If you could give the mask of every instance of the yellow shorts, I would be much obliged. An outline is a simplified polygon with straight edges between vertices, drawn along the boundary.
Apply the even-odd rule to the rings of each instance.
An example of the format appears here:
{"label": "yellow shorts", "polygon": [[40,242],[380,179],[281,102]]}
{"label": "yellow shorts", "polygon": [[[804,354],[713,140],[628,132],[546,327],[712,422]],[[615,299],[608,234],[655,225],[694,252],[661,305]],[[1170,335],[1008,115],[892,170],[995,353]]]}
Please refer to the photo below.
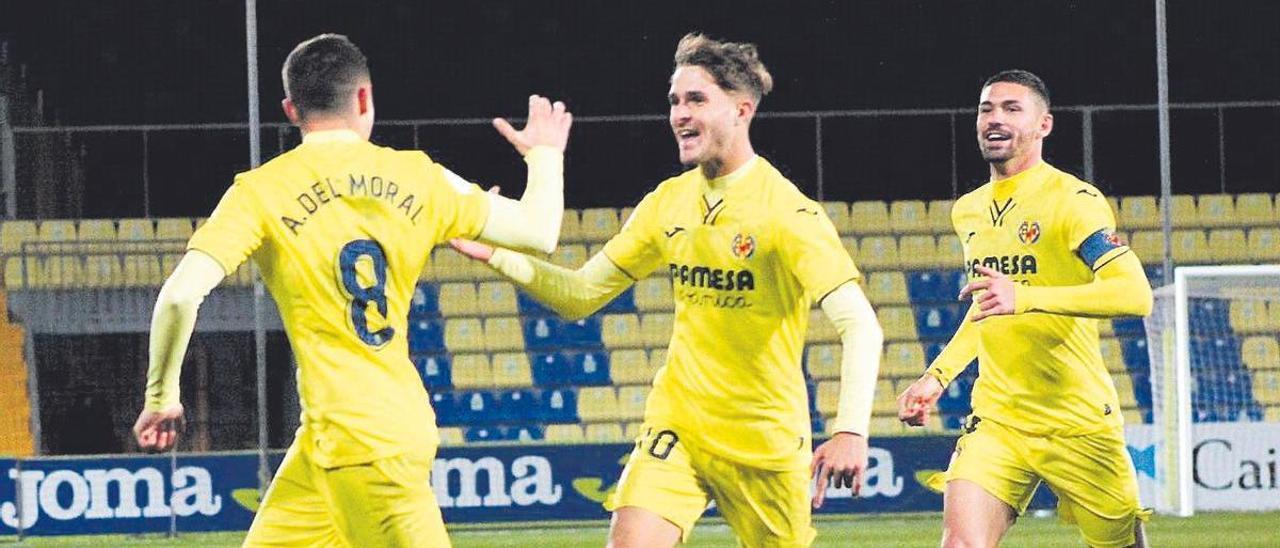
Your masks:
{"label": "yellow shorts", "polygon": [[338,547],[413,546],[450,547],[441,513],[429,484],[430,472],[434,454],[407,454],[362,464],[327,469],[316,466],[296,440],[288,451],[267,492],[244,541],[244,546],[333,546]]}
{"label": "yellow shorts", "polygon": [[994,496],[1012,507],[1020,514],[1024,512],[1040,482],[1044,481],[1059,499],[1058,514],[1063,521],[1076,524],[1088,545],[1098,547],[1134,545],[1136,520],[1146,520],[1150,513],[1139,506],[1136,476],[1126,448],[1122,428],[1092,434],[1073,436],[1042,436],[1030,434],[986,419],[975,421],[958,441],[953,459],[946,475],[947,480],[963,479],[977,484]]}
{"label": "yellow shorts", "polygon": [[740,545],[755,547],[806,547],[813,542],[816,532],[811,525],[810,494],[808,468],[778,471],[753,468],[702,452],[680,440],[674,430],[645,424],[622,474],[617,490],[606,500],[605,507],[609,512],[624,507],[637,507],[653,512],[679,527],[686,543],[697,520],[714,500],[720,513],[738,536]]}

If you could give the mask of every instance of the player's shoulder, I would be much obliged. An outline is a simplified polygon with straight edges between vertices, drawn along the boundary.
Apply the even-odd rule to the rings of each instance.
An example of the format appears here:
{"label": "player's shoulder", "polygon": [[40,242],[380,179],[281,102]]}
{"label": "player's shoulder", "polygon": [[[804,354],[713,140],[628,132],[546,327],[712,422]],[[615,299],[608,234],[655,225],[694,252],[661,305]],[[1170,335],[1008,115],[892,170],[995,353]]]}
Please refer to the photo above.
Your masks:
{"label": "player's shoulder", "polygon": [[956,199],[952,207],[953,217],[957,214],[961,214],[972,210],[985,209],[986,207],[987,198],[991,196],[993,183],[989,181],[963,194]]}
{"label": "player's shoulder", "polygon": [[1046,167],[1049,171],[1046,183],[1046,191],[1068,196],[1090,198],[1100,200],[1105,200],[1103,193],[1094,185],[1081,179],[1072,173],[1064,171],[1050,165]]}

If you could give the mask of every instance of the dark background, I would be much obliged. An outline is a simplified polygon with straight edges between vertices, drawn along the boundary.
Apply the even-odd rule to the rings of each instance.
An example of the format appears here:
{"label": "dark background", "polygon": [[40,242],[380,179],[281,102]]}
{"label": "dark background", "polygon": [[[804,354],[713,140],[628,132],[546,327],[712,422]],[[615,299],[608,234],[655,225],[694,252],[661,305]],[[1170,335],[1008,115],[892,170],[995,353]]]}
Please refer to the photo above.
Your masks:
{"label": "dark background", "polygon": [[[279,66],[295,43],[323,31],[347,33],[371,59],[379,120],[521,116],[526,94],[536,92],[566,101],[576,116],[666,113],[665,95],[675,41],[688,30],[757,43],[777,83],[762,112],[910,108],[973,108],[981,80],[998,70],[1015,67],[1035,71],[1049,83],[1056,106],[1156,103],[1154,9],[1152,1],[911,1],[894,0],[754,2],[373,2],[288,0],[258,2],[262,121],[281,122]],[[247,121],[243,1],[32,2],[0,0],[0,33],[11,37],[13,66],[24,66],[28,97],[39,91],[42,116],[26,125],[162,124]],[[82,197],[53,205],[22,195],[20,216],[206,216],[235,173],[249,167],[245,131],[148,131],[145,158],[140,132],[72,133],[65,137],[83,173]],[[955,118],[957,189],[951,187],[951,122],[946,115],[828,119],[823,122],[825,200],[947,198],[987,178],[974,146],[972,114]],[[1169,2],[1168,22],[1172,102],[1280,100],[1280,4],[1269,0]],[[1227,184],[1220,183],[1216,111],[1174,110],[1172,120],[1175,193],[1280,191],[1280,108],[1225,109]],[[663,178],[680,171],[666,122],[577,123],[569,152],[567,203],[573,207],[631,205]],[[1158,194],[1159,176],[1155,112],[1095,112],[1095,183],[1111,194]],[[523,184],[523,163],[490,127],[484,125],[420,127],[417,142],[434,157],[470,179],[519,192]],[[813,119],[761,119],[752,130],[756,146],[810,195],[817,196]],[[1080,113],[1062,110],[1045,151],[1050,161],[1078,174],[1083,172]],[[394,146],[413,146],[413,128],[383,126],[373,139]],[[264,159],[298,139],[271,129],[263,133]],[[48,167],[46,162],[20,162],[19,186]],[[37,135],[20,134],[19,153],[36,146]],[[145,198],[141,179],[145,162],[149,189]]]}

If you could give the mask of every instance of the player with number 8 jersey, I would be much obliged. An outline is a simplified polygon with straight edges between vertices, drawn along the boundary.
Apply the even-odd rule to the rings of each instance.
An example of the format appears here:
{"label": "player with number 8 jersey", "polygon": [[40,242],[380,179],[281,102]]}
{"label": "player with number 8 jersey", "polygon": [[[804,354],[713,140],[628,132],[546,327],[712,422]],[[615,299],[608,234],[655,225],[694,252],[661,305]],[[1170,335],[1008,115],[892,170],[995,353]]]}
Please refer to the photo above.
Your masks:
{"label": "player with number 8 jersey", "polygon": [[286,114],[303,132],[302,144],[258,168],[238,175],[208,220],[189,241],[188,252],[162,290],[153,320],[152,355],[146,406],[134,430],[143,448],[163,450],[174,443],[174,425],[182,416],[176,381],[198,304],[217,283],[252,256],[277,305],[298,366],[301,425],[245,541],[249,545],[444,545],[449,543],[427,479],[439,439],[429,397],[408,355],[407,319],[410,300],[433,247],[451,238],[468,237],[545,252],[555,250],[563,208],[562,156],[572,119],[563,105],[532,95],[527,126],[519,132],[499,118],[494,124],[524,157],[529,169],[528,188],[520,201],[508,200],[465,181],[419,151],[401,151],[368,143],[373,121],[372,90],[363,54],[343,36],[323,35],[299,44],[285,63]]}

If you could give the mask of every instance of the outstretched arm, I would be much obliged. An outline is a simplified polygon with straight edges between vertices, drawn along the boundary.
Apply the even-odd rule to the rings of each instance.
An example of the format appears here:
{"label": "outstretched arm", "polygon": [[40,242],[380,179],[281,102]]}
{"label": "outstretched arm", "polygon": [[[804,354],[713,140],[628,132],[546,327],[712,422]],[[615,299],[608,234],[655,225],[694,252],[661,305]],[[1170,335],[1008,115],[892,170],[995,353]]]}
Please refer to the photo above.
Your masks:
{"label": "outstretched arm", "polygon": [[1095,318],[1108,318],[1120,316],[1144,316],[1150,313],[1153,305],[1153,295],[1140,263],[1133,253],[1126,250],[1100,267],[1090,283],[1071,286],[1025,286],[1016,284],[998,272],[981,266],[976,269],[987,278],[969,283],[962,292],[962,297],[980,290],[986,291],[974,299],[979,310],[969,318],[975,321],[994,315],[1036,312]]}
{"label": "outstretched arm", "polygon": [[[900,420],[912,426],[921,426],[925,424],[934,406],[947,386],[956,377],[977,357],[979,338],[979,326],[972,322],[962,322],[955,334],[921,377],[900,394],[897,400]],[[969,315],[976,312],[976,306],[970,306]]]}
{"label": "outstretched arm", "polygon": [[567,319],[579,319],[594,313],[635,282],[602,253],[597,253],[577,270],[571,270],[512,251],[463,240],[452,240],[451,245],[458,251],[476,260],[484,261],[519,287]]}

